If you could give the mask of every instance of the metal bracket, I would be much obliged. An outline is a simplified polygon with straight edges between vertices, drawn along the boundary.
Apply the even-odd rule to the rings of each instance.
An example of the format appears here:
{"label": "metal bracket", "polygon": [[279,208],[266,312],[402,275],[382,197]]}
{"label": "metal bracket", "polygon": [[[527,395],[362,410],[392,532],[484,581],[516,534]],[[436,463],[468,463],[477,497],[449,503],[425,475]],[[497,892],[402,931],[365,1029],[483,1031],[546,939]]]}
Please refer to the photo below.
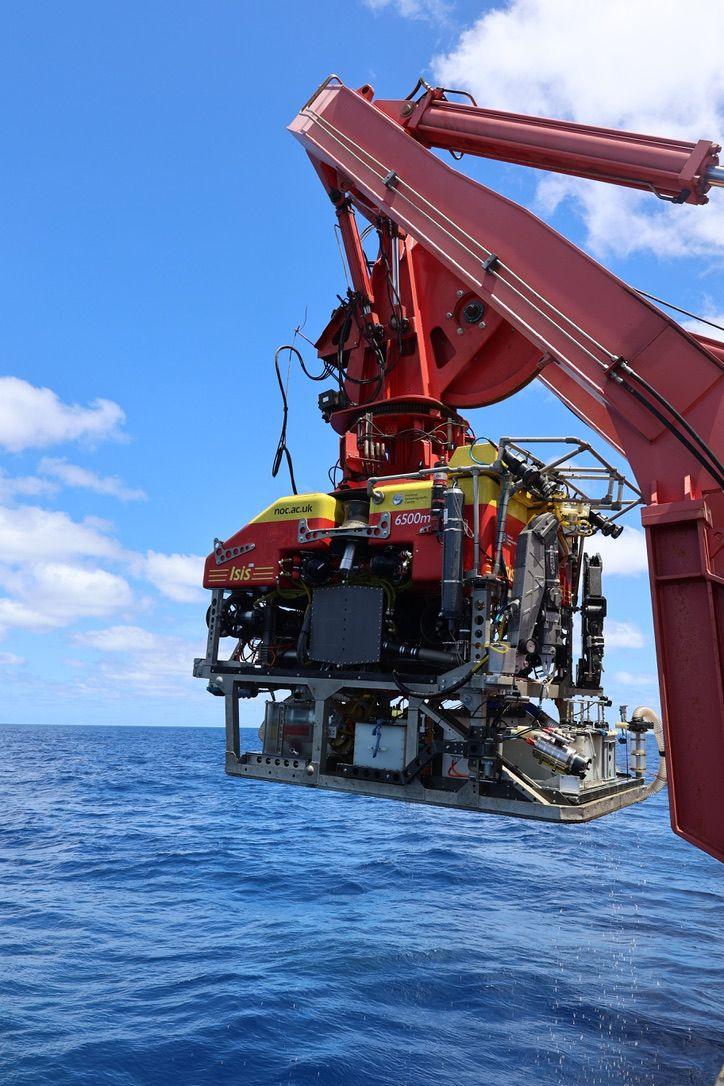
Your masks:
{"label": "metal bracket", "polygon": [[211,595],[211,602],[209,610],[206,658],[212,669],[217,666],[220,634],[220,623],[224,594],[223,589],[213,589]]}
{"label": "metal bracket", "polygon": [[255,549],[255,543],[250,543],[230,548],[225,548],[221,539],[215,538],[214,543],[215,560],[217,566],[221,565],[233,558],[246,554]]}
{"label": "metal bracket", "polygon": [[339,537],[352,539],[357,538],[386,538],[390,535],[391,521],[390,513],[386,512],[381,514],[377,525],[354,528],[339,527],[335,528],[328,528],[309,530],[307,518],[301,518],[298,524],[298,543],[308,543],[321,539]]}

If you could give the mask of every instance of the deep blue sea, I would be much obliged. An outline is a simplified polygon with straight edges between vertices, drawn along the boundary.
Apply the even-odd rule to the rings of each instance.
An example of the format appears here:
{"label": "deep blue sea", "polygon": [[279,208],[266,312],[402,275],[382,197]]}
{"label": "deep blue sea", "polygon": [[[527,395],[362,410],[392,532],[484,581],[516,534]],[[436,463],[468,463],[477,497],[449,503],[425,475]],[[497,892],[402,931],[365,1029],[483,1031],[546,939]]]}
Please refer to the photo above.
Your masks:
{"label": "deep blue sea", "polygon": [[665,795],[585,827],[562,828],[224,777],[224,734],[218,729],[59,727],[0,728],[0,1083],[4,1086],[166,1086],[317,1084],[352,1086],[712,1086],[724,1057],[724,867],[675,838],[669,831]]}

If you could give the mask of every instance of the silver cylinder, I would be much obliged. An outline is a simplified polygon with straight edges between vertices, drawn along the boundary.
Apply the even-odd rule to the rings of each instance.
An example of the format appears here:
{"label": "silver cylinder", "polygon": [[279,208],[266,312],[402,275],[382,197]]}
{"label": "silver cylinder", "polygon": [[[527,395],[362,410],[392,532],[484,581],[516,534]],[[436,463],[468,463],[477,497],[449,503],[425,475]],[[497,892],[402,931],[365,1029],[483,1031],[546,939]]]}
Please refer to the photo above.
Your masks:
{"label": "silver cylinder", "polygon": [[463,554],[464,522],[463,517],[464,497],[461,489],[454,483],[444,491],[444,514],[442,536],[443,554],[442,589],[441,611],[444,618],[454,623],[461,615],[463,603],[463,573],[462,564]]}
{"label": "silver cylinder", "polygon": [[704,175],[707,182],[714,187],[724,187],[724,167],[719,166],[715,167],[711,167],[705,171]]}

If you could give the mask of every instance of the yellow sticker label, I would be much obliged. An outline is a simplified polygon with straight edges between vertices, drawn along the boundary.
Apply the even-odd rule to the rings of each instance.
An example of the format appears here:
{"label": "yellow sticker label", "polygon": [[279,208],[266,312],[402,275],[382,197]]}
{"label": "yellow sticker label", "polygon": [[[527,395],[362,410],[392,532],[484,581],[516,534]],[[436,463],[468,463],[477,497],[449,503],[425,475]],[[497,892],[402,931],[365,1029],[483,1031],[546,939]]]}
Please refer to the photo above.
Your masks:
{"label": "yellow sticker label", "polygon": [[256,516],[250,523],[270,523],[288,521],[297,521],[304,518],[309,519],[327,519],[333,524],[337,522],[339,510],[337,501],[329,495],[321,493],[311,493],[285,497],[277,500]]}

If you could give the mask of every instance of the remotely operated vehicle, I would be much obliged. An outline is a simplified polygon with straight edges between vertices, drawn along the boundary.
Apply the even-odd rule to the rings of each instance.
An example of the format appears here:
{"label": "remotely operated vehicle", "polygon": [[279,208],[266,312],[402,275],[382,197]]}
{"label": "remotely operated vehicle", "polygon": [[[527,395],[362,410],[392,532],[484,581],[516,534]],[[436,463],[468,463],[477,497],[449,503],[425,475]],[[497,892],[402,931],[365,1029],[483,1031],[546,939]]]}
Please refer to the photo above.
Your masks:
{"label": "remotely operated vehicle", "polygon": [[[352,91],[333,75],[319,87],[289,127],[308,153],[336,214],[349,282],[316,346],[322,371],[312,374],[293,345],[307,376],[330,383],[318,398],[322,417],[339,435],[340,455],[327,492],[297,494],[283,427],[275,468],[288,459],[294,494],[281,497],[228,539],[217,539],[205,565],[204,586],[211,590],[206,657],[195,662],[195,673],[225,700],[228,774],[558,822],[583,822],[639,801],[664,785],[666,752],[673,829],[696,845],[724,859],[724,703],[722,671],[724,608],[724,348],[714,340],[692,334],[525,209],[456,171],[430,149],[477,155],[649,191],[672,204],[705,204],[709,188],[724,184],[717,145],[661,139],[481,109],[468,95],[419,83],[405,100],[376,100],[369,85]],[[621,515],[640,503],[647,539],[664,723],[643,707],[613,724],[602,684],[606,607],[597,537],[619,538]],[[536,378],[630,463],[632,481],[582,438],[481,437],[471,433],[463,411],[507,398]],[[239,699],[268,693],[258,751],[241,751],[239,735]],[[645,734],[654,729],[661,759],[654,781],[647,780]],[[619,737],[626,743],[627,765],[615,756]],[[277,374],[286,412],[286,392],[277,357]]]}

